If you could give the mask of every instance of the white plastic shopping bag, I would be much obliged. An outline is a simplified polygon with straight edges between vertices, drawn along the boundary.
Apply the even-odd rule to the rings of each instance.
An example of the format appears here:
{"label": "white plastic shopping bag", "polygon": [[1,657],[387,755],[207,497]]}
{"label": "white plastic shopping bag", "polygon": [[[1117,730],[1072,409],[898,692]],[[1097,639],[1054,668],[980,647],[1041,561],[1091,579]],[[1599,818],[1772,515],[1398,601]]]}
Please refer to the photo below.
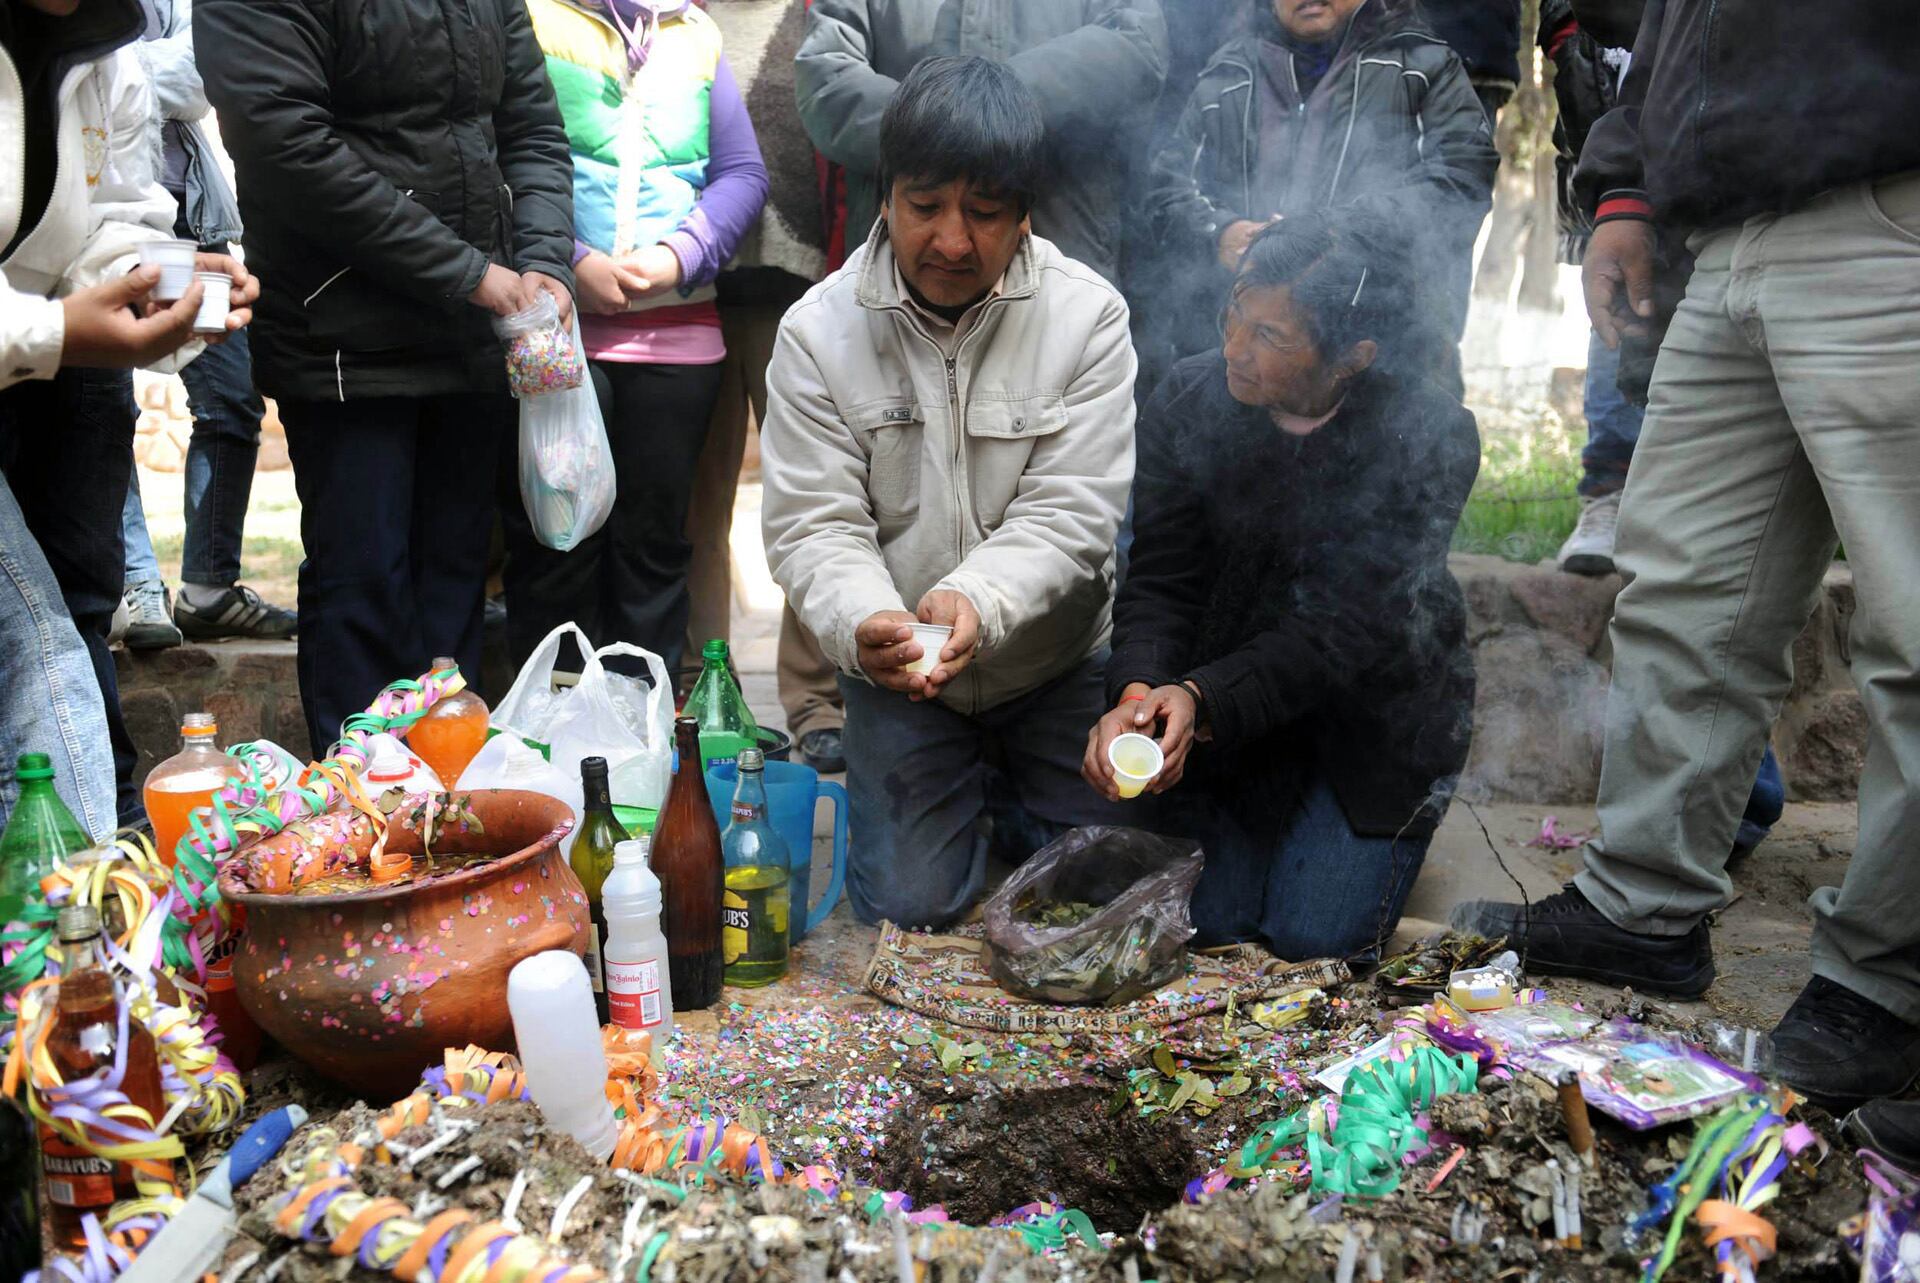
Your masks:
{"label": "white plastic shopping bag", "polygon": [[[568,551],[602,527],[613,506],[616,491],[614,465],[592,379],[588,376],[575,387],[520,397],[518,469],[521,496],[534,534],[542,544],[560,551]],[[575,348],[583,352],[577,308],[571,322]]]}
{"label": "white plastic shopping bag", "polygon": [[[663,659],[643,648],[618,642],[596,650],[576,623],[558,626],[535,648],[502,702],[492,711],[492,724],[549,747],[551,764],[577,781],[582,758],[603,756],[609,764],[612,799],[619,804],[658,810],[663,803],[669,783],[674,709],[670,682]],[[585,663],[577,683],[571,687],[554,687],[554,666],[563,640],[571,635]],[[611,657],[632,657],[645,662],[652,685],[606,671],[603,661]]]}
{"label": "white plastic shopping bag", "polygon": [[461,791],[498,788],[532,791],[564,801],[573,811],[575,828],[562,845],[563,854],[569,857],[584,814],[583,786],[578,771],[569,773],[554,765],[514,733],[503,731],[488,740],[462,773],[458,786]]}

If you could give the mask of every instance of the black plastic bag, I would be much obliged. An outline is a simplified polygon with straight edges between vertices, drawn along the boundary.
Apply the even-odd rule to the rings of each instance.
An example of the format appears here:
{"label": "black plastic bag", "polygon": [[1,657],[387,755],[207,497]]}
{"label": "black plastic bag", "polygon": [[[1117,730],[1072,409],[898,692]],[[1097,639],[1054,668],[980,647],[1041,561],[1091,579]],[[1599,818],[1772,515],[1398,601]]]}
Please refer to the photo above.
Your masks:
{"label": "black plastic bag", "polygon": [[1193,934],[1188,904],[1204,863],[1198,843],[1125,827],[1091,826],[1073,829],[1032,856],[983,904],[989,969],[996,981],[1011,993],[1049,1003],[1118,1005],[1173,981],[1182,971],[1185,943]]}

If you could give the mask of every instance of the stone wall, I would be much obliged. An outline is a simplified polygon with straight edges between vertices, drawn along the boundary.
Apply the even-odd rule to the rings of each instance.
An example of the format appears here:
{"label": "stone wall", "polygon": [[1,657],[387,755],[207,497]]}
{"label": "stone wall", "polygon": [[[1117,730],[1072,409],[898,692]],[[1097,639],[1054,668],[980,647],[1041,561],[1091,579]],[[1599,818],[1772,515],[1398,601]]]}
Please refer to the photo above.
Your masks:
{"label": "stone wall", "polygon": [[[1588,578],[1486,556],[1455,555],[1451,565],[1465,592],[1478,678],[1473,749],[1462,786],[1468,794],[1502,802],[1591,803],[1597,792],[1611,654],[1607,632],[1620,577]],[[1795,681],[1772,735],[1790,799],[1804,801],[1850,800],[1855,792],[1866,743],[1865,715],[1847,669],[1847,631],[1855,604],[1849,568],[1838,563],[1829,572],[1813,617],[1794,647]]]}
{"label": "stone wall", "polygon": [[[1590,579],[1486,556],[1455,555],[1451,565],[1465,592],[1478,676],[1474,744],[1463,787],[1488,800],[1542,803],[1591,803],[1597,791],[1610,655],[1606,631],[1620,579]],[[123,706],[140,754],[138,776],[176,749],[180,714],[201,707],[217,715],[223,742],[269,737],[300,756],[310,752],[299,703],[292,643],[237,642],[118,657]],[[1831,569],[1813,619],[1795,646],[1796,681],[1773,734],[1790,799],[1844,800],[1853,798],[1867,740],[1864,715],[1847,670],[1847,629],[1855,605],[1851,575],[1843,564]],[[482,692],[496,699],[512,681],[501,638],[489,635]]]}

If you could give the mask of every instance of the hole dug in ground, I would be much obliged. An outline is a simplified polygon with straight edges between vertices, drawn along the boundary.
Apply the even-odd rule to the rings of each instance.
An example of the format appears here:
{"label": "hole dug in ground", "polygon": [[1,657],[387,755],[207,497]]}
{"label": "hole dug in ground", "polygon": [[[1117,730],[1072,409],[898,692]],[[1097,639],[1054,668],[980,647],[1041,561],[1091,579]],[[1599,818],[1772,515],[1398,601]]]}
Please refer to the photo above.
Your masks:
{"label": "hole dug in ground", "polygon": [[1186,1183],[1207,1166],[1192,1136],[1176,1123],[1141,1117],[1131,1105],[1115,1113],[1112,1090],[1085,1085],[1008,1091],[962,1098],[914,1097],[915,1104],[893,1123],[869,1182],[877,1188],[905,1190],[920,1207],[943,1203],[952,1219],[976,1226],[1039,1198],[1083,1210],[1102,1231],[1134,1232],[1146,1214],[1160,1212],[1179,1201]]}

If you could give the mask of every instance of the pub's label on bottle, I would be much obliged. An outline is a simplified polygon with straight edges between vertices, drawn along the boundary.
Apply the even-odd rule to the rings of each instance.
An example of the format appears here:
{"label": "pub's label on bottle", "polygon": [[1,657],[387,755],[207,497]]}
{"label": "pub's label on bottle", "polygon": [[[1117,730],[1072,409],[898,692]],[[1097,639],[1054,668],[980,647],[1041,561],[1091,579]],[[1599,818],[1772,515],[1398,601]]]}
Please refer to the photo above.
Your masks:
{"label": "pub's label on bottle", "polygon": [[724,964],[731,965],[746,954],[751,926],[751,912],[745,899],[731,888],[724,893],[722,904],[722,955]]}
{"label": "pub's label on bottle", "polygon": [[749,804],[735,801],[730,804],[730,813],[733,819],[745,822],[749,822],[756,818],[756,808]]}
{"label": "pub's label on bottle", "polygon": [[649,1030],[661,1024],[665,1016],[661,995],[660,963],[656,959],[636,963],[606,962],[606,978],[611,1022],[628,1029]]}
{"label": "pub's label on bottle", "polygon": [[45,1177],[48,1200],[53,1203],[76,1208],[103,1208],[114,1203],[114,1162],[89,1152],[60,1138],[49,1129],[42,1129],[42,1167]]}

